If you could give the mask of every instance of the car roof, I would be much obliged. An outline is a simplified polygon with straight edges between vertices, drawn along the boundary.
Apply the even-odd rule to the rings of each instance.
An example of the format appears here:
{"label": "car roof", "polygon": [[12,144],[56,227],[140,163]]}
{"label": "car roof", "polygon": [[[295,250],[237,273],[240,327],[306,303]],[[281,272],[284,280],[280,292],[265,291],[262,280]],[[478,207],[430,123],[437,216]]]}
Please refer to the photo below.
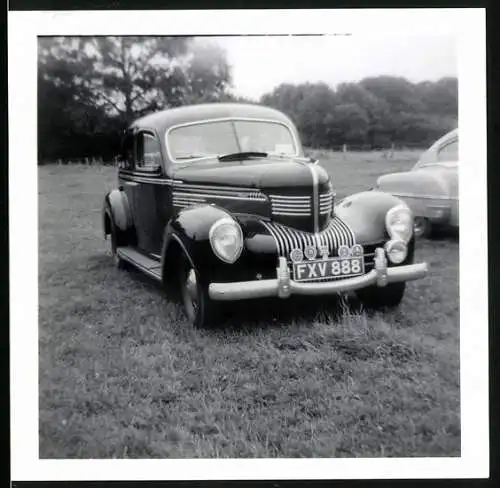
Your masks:
{"label": "car roof", "polygon": [[264,106],[255,104],[229,103],[211,103],[207,104],[200,104],[168,109],[147,115],[138,119],[131,124],[130,128],[145,128],[154,129],[160,132],[164,132],[171,127],[176,125],[205,120],[225,118],[242,118],[271,119],[286,123],[291,124],[290,119],[280,111]]}

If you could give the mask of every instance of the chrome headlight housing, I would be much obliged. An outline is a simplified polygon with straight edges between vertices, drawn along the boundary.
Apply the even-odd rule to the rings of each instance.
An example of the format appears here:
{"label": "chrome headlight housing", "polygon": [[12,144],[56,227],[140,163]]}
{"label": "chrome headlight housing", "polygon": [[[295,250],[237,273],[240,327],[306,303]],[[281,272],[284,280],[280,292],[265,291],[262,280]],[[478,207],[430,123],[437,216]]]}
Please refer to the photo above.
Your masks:
{"label": "chrome headlight housing", "polygon": [[233,263],[240,257],[243,247],[243,234],[240,225],[233,219],[229,217],[225,217],[216,221],[211,227],[209,233],[209,239],[213,251],[218,258],[227,263]]}
{"label": "chrome headlight housing", "polygon": [[413,232],[413,215],[410,209],[405,204],[400,204],[390,209],[386,215],[385,222],[387,231],[393,240],[401,240],[408,244]]}

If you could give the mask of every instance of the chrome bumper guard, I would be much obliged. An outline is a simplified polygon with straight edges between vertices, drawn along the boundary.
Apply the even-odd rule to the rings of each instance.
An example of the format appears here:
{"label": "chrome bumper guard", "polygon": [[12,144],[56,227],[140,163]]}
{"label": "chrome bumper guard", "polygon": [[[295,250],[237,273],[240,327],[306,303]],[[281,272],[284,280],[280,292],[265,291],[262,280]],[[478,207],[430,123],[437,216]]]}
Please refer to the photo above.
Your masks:
{"label": "chrome bumper guard", "polygon": [[290,278],[290,272],[285,258],[280,256],[276,279],[271,279],[239,282],[221,283],[213,283],[209,285],[209,295],[212,300],[224,301],[270,297],[288,298],[291,294],[310,295],[332,294],[351,291],[373,285],[383,287],[390,283],[414,280],[425,277],[428,271],[427,263],[422,263],[392,267],[388,267],[385,251],[378,247],[375,251],[374,269],[364,275],[327,282],[297,282]]}

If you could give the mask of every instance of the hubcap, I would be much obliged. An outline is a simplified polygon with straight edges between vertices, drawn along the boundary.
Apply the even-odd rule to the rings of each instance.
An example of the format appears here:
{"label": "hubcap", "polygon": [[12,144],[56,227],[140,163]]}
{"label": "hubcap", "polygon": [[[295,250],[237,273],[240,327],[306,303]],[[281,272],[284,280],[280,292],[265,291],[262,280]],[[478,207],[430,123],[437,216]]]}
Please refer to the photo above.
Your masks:
{"label": "hubcap", "polygon": [[427,225],[427,224],[425,219],[421,217],[416,217],[414,223],[414,233],[416,237],[421,237],[425,232]]}
{"label": "hubcap", "polygon": [[194,321],[198,308],[198,302],[197,283],[195,271],[193,269],[189,269],[187,273],[183,289],[183,294],[185,309],[189,319]]}

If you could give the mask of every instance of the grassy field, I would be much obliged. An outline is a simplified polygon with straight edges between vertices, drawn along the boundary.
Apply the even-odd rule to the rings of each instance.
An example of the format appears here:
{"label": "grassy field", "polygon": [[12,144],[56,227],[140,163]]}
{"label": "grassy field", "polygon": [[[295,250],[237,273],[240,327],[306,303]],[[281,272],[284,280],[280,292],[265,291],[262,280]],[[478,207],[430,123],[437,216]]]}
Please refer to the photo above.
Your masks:
{"label": "grassy field", "polygon": [[[162,289],[136,271],[120,271],[114,268],[102,238],[100,208],[105,191],[115,186],[116,176],[113,168],[56,165],[39,167],[39,260],[40,458],[312,457],[460,456],[458,240],[446,237],[418,242],[417,259],[430,263],[430,274],[426,279],[410,283],[402,307],[391,313],[366,315],[342,300],[327,305],[323,299],[303,308],[303,302],[259,302],[259,307],[243,304],[224,326],[214,330],[195,330],[187,325],[178,307],[165,299]],[[374,154],[349,154],[347,158],[326,151],[318,156],[332,173],[339,196],[372,186],[379,173],[411,167],[417,154],[399,154],[393,161]]]}

